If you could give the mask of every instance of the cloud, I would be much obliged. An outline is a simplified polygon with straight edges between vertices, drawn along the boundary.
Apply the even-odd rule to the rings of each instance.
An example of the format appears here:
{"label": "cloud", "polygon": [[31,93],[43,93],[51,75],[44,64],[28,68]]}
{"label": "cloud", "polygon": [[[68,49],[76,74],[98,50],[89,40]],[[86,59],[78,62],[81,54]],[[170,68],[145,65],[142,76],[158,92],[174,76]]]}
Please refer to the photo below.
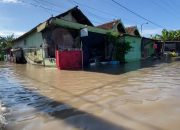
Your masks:
{"label": "cloud", "polygon": [[143,36],[149,36],[157,34],[161,34],[162,29],[158,28],[156,29],[144,29],[143,32]]}
{"label": "cloud", "polygon": [[136,25],[132,24],[124,24],[125,27],[137,26]]}
{"label": "cloud", "polygon": [[15,37],[18,37],[24,34],[25,32],[13,30],[0,30],[0,36],[6,36],[14,34]]}
{"label": "cloud", "polygon": [[0,3],[20,3],[20,1],[18,0],[0,0]]}

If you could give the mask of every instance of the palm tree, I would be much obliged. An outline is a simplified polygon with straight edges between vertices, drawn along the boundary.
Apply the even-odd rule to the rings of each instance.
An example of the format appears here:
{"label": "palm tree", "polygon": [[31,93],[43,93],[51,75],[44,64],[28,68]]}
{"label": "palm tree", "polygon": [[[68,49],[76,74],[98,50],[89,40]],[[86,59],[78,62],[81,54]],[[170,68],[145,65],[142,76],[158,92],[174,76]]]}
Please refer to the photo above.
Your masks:
{"label": "palm tree", "polygon": [[14,39],[14,34],[8,36],[7,37],[6,35],[5,40],[7,48],[11,48],[13,43],[12,43],[15,38]]}
{"label": "palm tree", "polygon": [[169,32],[165,29],[163,29],[162,32],[162,39],[160,40],[167,41],[169,37]]}

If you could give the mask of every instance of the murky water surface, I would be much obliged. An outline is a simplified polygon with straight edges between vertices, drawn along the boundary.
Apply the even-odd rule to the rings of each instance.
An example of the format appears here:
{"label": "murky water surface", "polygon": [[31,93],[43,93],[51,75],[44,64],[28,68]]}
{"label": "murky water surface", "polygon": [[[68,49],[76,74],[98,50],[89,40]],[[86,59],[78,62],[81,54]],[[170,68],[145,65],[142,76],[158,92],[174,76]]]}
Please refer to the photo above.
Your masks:
{"label": "murky water surface", "polygon": [[[54,68],[46,68],[38,66],[28,65],[20,65],[0,63],[0,99],[8,109],[7,121],[8,120],[7,130],[179,130],[180,128],[180,62],[177,60],[173,62],[164,63],[146,66],[146,63],[140,63],[128,64],[120,68],[119,66],[99,66],[99,68],[91,68],[91,70],[81,71],[60,71]],[[108,70],[107,67],[111,67]]]}

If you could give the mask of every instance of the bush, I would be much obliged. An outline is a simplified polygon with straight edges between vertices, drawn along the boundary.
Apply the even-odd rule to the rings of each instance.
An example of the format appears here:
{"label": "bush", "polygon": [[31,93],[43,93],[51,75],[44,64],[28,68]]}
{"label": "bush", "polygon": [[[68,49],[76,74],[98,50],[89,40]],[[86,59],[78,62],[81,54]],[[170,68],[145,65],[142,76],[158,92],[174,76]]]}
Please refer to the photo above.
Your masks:
{"label": "bush", "polygon": [[107,38],[109,43],[113,43],[114,49],[114,54],[113,56],[115,59],[116,60],[124,63],[125,61],[125,54],[129,52],[130,51],[132,47],[129,42],[124,42],[124,40],[122,40],[122,36],[121,38],[119,34],[115,32],[110,32],[112,33],[107,33]]}

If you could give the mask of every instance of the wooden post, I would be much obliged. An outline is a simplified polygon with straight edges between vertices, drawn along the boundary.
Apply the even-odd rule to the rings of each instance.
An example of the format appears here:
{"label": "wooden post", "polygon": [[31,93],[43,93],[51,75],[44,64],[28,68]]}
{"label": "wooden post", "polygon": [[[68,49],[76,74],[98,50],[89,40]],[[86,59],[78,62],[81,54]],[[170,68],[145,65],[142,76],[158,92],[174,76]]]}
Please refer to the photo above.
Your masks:
{"label": "wooden post", "polygon": [[83,44],[81,39],[81,49],[82,61],[82,71],[84,67],[83,61],[84,63],[84,61],[83,57],[84,59],[83,54]]}
{"label": "wooden post", "polygon": [[82,60],[82,70],[84,67],[84,62],[83,64],[84,60],[83,51],[83,46],[82,39],[83,37],[87,37],[88,35],[88,29],[86,24],[85,27],[80,30],[80,36],[81,42],[81,46]]}
{"label": "wooden post", "polygon": [[42,52],[43,64],[45,68],[45,45],[44,41],[45,43],[45,39],[42,44]]}

